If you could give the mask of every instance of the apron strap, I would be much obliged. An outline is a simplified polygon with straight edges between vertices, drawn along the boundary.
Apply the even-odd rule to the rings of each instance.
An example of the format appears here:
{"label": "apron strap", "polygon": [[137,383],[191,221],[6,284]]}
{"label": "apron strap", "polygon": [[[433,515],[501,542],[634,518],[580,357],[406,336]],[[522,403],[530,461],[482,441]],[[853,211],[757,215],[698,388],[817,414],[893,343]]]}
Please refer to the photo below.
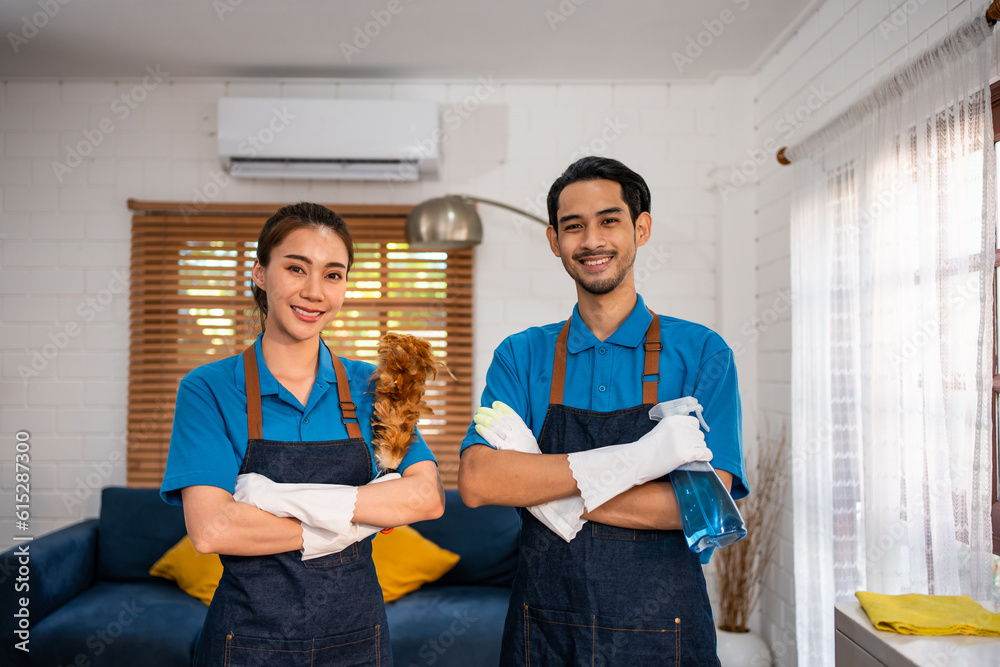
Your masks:
{"label": "apron strap", "polygon": [[550,391],[550,398],[549,403],[553,405],[561,405],[563,402],[563,394],[564,390],[567,352],[567,342],[571,318],[565,322],[561,330],[556,343],[554,363]]}
{"label": "apron strap", "polygon": [[[255,349],[255,345],[251,345],[243,353],[244,366],[247,394],[247,418],[249,439],[263,439],[262,430],[262,418],[259,376]],[[338,396],[342,413],[342,421],[351,439],[362,437],[356,413],[356,407],[351,398],[349,385],[345,369],[339,357],[330,351],[331,356],[337,379]]]}
{"label": "apron strap", "polygon": [[663,346],[660,340],[660,324],[659,317],[650,310],[652,319],[646,334],[646,339],[644,343],[645,355],[643,377],[643,404],[656,404],[659,375],[660,352]]}
{"label": "apron strap", "polygon": [[255,349],[255,345],[250,345],[243,353],[244,366],[246,385],[248,437],[252,440],[262,440],[262,418],[260,390],[258,369]]}
{"label": "apron strap", "polygon": [[[652,316],[652,320],[647,330],[644,345],[645,355],[642,381],[643,385],[643,404],[657,404],[657,392],[659,376],[659,354],[662,349],[662,344],[660,340],[660,324],[659,317],[651,310],[647,308]],[[567,350],[567,342],[571,319],[568,319],[557,337],[549,403],[553,405],[562,405],[565,382]]]}
{"label": "apron strap", "polygon": [[[346,372],[342,362],[337,355],[330,351],[331,356],[337,379],[337,387],[342,415],[342,420],[347,430],[349,437],[353,439],[361,439],[362,437],[356,413],[356,407],[351,398],[349,385]],[[346,421],[349,419],[353,421]]]}

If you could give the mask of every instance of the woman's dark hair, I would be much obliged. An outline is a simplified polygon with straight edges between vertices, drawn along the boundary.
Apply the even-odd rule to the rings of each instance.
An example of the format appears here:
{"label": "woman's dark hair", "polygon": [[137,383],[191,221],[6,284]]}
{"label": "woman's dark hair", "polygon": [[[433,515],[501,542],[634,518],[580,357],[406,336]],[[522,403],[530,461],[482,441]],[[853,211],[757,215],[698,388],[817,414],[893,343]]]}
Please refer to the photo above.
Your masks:
{"label": "woman's dark hair", "polygon": [[557,212],[560,195],[564,188],[573,183],[592,180],[607,180],[617,182],[621,189],[622,198],[628,207],[634,226],[638,217],[641,213],[650,211],[650,190],[642,177],[619,161],[610,158],[595,156],[588,156],[578,160],[568,167],[550,188],[547,201],[549,222],[558,234]]}
{"label": "woman's dark hair", "polygon": [[[301,202],[282,207],[267,220],[262,228],[257,241],[257,259],[262,266],[268,266],[272,249],[280,244],[289,233],[302,228],[328,229],[337,235],[344,243],[348,252],[347,274],[352,267],[354,258],[354,245],[351,232],[346,222],[331,210],[319,204]],[[266,292],[253,283],[250,288],[257,308],[261,332],[265,330],[268,312]]]}

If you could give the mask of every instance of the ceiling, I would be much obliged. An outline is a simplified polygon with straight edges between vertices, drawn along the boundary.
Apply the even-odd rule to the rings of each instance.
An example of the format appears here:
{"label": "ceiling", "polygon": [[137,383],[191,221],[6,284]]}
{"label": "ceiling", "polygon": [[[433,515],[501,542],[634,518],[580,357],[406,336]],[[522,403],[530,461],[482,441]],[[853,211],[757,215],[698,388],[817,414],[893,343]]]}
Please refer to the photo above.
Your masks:
{"label": "ceiling", "polygon": [[819,0],[711,0],[660,2],[653,0],[385,0],[345,1],[299,0],[4,0],[0,5],[0,30],[8,43],[0,46],[0,78],[122,78],[142,76],[146,67],[158,65],[172,77],[356,78],[473,79],[490,76],[502,81],[705,81],[725,73],[751,73],[813,12]]}

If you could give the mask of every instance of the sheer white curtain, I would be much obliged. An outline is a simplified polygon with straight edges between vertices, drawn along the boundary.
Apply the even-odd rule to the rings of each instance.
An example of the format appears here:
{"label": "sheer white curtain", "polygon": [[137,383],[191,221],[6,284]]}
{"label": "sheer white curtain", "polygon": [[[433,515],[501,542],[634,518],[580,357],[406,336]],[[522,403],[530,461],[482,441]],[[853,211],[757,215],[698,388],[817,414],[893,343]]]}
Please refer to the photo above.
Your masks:
{"label": "sheer white curtain", "polygon": [[794,532],[797,642],[800,665],[833,665],[834,605],[862,589],[885,593],[967,594],[980,601],[992,597],[990,520],[992,336],[992,285],[996,207],[995,164],[988,81],[992,39],[984,18],[973,19],[874,90],[876,94],[851,108],[847,116],[789,151],[797,177],[791,215],[793,363],[792,383]]}

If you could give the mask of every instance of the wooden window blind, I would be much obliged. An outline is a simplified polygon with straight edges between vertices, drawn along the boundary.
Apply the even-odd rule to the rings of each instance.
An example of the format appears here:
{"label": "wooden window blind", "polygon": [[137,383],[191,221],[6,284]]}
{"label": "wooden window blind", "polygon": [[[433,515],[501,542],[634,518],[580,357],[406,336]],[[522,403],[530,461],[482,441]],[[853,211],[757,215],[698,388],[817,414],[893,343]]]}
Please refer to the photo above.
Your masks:
{"label": "wooden window blind", "polygon": [[[260,333],[250,289],[250,273],[256,254],[256,240],[263,223],[280,205],[208,205],[193,214],[178,203],[128,201],[134,213],[132,225],[127,477],[129,486],[160,486],[169,446],[176,393],[180,379],[196,366],[241,353]],[[457,486],[458,451],[472,415],[472,250],[434,252],[409,249],[404,238],[404,225],[409,206],[329,206],[349,224],[355,241],[355,263],[348,277],[347,298],[338,316],[322,334],[334,354],[376,363],[378,339],[389,330],[415,334],[428,340],[455,378],[443,371],[428,385],[425,399],[435,413],[419,421],[419,429],[436,456],[445,487]]]}

